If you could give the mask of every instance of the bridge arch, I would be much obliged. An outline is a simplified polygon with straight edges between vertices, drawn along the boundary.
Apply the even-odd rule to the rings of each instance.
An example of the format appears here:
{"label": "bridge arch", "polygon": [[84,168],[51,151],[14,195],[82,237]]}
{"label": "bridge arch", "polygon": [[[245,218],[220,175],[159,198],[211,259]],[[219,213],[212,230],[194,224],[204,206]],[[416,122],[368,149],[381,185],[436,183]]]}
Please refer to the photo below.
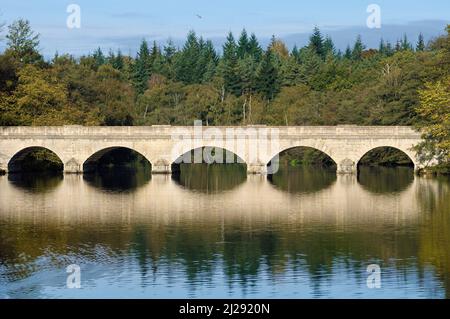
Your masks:
{"label": "bridge arch", "polygon": [[297,144],[286,146],[282,148],[277,152],[272,154],[270,159],[266,161],[267,170],[269,174],[276,173],[277,169],[277,160],[279,160],[279,156],[284,153],[296,150],[300,150],[302,149],[312,151],[317,155],[321,156],[326,162],[322,163],[336,168],[337,170],[338,162],[331,154],[333,153],[329,149],[324,146],[322,147],[318,145],[310,144],[305,144]]}
{"label": "bridge arch", "polygon": [[[34,146],[29,146],[16,151],[12,157],[8,161],[7,165],[7,169],[9,173],[15,173],[27,170],[37,171],[50,169],[56,171],[64,171],[64,164],[63,160],[59,154],[54,150],[48,147],[36,145],[32,145]],[[30,155],[38,151],[45,152],[41,156],[42,158],[38,160],[43,163],[47,162],[50,164],[46,165],[42,164],[42,166],[37,168],[32,167],[32,163],[28,163],[24,162]],[[31,164],[31,166],[28,165]]]}
{"label": "bridge arch", "polygon": [[188,150],[184,149],[185,153],[173,157],[171,164],[172,171],[181,164],[198,164],[202,163],[215,164],[240,164],[247,165],[245,158],[222,146],[217,146],[213,144],[205,144]]}
{"label": "bridge arch", "polygon": [[94,171],[97,167],[100,161],[103,157],[109,153],[122,150],[139,155],[143,159],[151,166],[152,164],[150,160],[144,155],[140,152],[132,148],[124,146],[111,146],[105,147],[100,149],[96,151],[82,162],[82,171],[86,173]]}
{"label": "bridge arch", "polygon": [[382,144],[375,146],[371,146],[371,147],[364,150],[364,152],[361,152],[356,163],[356,167],[359,167],[361,164],[363,159],[368,155],[373,152],[384,150],[393,150],[404,155],[404,156],[410,160],[414,169],[417,169],[419,165],[418,164],[415,154],[412,150],[404,147],[395,146],[387,144]]}

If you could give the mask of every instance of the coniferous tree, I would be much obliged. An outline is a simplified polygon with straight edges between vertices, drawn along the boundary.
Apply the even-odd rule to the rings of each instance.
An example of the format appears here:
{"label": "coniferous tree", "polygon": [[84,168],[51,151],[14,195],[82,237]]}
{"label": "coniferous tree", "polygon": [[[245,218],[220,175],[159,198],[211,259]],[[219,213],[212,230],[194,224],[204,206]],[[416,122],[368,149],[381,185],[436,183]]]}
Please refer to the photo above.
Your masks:
{"label": "coniferous tree", "polygon": [[324,39],[323,48],[325,56],[329,55],[330,54],[334,56],[335,54],[336,56],[336,50],[333,42],[331,38],[332,37],[327,36],[325,40]]}
{"label": "coniferous tree", "polygon": [[365,49],[365,47],[362,41],[362,39],[360,35],[358,35],[352,52],[352,59],[355,60],[361,60],[362,58],[362,54]]}
{"label": "coniferous tree", "polygon": [[114,61],[113,63],[113,67],[118,70],[123,70],[124,66],[124,58],[122,53],[120,49],[119,49],[116,56]]}
{"label": "coniferous tree", "polygon": [[256,80],[256,88],[258,92],[262,94],[264,98],[268,100],[272,100],[279,91],[279,83],[278,72],[275,66],[273,54],[271,50],[267,50],[263,56],[258,72]]}
{"label": "coniferous tree", "polygon": [[244,28],[241,33],[240,37],[238,41],[237,54],[238,58],[241,59],[245,57],[249,52],[250,47],[249,46],[249,40],[247,32]]}
{"label": "coniferous tree", "polygon": [[227,37],[227,39],[223,47],[223,75],[225,90],[235,95],[241,95],[241,88],[237,70],[238,59],[237,54],[237,46],[232,33],[230,32]]}
{"label": "coniferous tree", "polygon": [[425,46],[424,37],[422,33],[420,33],[418,39],[418,41],[416,47],[416,51],[421,52],[425,51]]}
{"label": "coniferous tree", "polygon": [[138,94],[143,94],[148,87],[148,83],[150,76],[151,67],[150,52],[147,41],[144,38],[141,43],[139,51],[135,61],[133,73],[134,86]]}
{"label": "coniferous tree", "polygon": [[408,35],[404,34],[403,38],[400,43],[401,49],[403,51],[405,51],[412,50],[412,46],[408,40],[407,36]]}
{"label": "coniferous tree", "polygon": [[346,48],[344,55],[345,60],[346,59],[350,59],[349,60],[352,58],[352,51],[350,47],[350,46],[349,44]]}
{"label": "coniferous tree", "polygon": [[94,62],[94,66],[95,66],[97,70],[98,68],[106,63],[106,58],[103,53],[100,47],[93,53]]}
{"label": "coniferous tree", "polygon": [[194,31],[190,31],[187,36],[187,40],[176,62],[175,71],[176,75],[176,79],[183,82],[187,84],[193,84],[199,82],[198,74],[196,73],[198,62],[200,55],[200,46],[196,35]]}
{"label": "coniferous tree", "polygon": [[217,54],[214,48],[213,43],[208,39],[205,43],[201,38],[200,43],[200,50],[201,50],[196,72],[198,75],[199,82],[203,82],[210,81],[215,73],[215,70],[218,60]]}
{"label": "coniferous tree", "polygon": [[294,45],[293,50],[292,48],[291,56],[294,57],[295,61],[299,62],[300,61],[299,56],[300,58],[299,51],[297,45]]}
{"label": "coniferous tree", "polygon": [[321,33],[318,27],[315,27],[313,33],[310,38],[309,43],[309,47],[319,56],[323,58],[325,58],[324,44],[324,41]]}
{"label": "coniferous tree", "polygon": [[248,45],[248,53],[258,62],[260,61],[262,57],[263,51],[259,43],[255,34],[253,33],[252,32]]}

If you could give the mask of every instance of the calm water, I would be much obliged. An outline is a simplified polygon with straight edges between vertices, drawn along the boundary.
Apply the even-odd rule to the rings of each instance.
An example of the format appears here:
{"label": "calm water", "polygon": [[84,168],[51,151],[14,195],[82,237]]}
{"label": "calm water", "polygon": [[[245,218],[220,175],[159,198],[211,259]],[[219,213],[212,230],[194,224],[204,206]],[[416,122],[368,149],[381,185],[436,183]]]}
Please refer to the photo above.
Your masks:
{"label": "calm water", "polygon": [[[323,169],[285,168],[274,177],[246,176],[245,169],[238,166],[212,166],[196,165],[183,168],[180,177],[152,176],[147,172],[111,171],[93,176],[27,176],[13,175],[0,177],[0,298],[89,298],[93,297],[156,298],[422,298],[450,298],[450,183],[448,179],[428,179],[415,177],[410,169],[362,169],[358,177],[340,176]],[[381,270],[381,289],[368,289],[366,267],[371,264],[380,264]],[[81,289],[68,289],[66,267],[74,263],[81,267]]]}

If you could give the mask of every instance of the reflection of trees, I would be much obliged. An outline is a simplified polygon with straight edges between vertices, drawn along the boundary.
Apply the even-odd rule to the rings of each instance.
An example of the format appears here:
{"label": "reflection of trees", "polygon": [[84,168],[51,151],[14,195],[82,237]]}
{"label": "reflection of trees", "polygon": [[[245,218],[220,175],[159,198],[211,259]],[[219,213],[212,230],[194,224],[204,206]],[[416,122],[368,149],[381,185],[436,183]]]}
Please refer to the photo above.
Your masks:
{"label": "reflection of trees", "polygon": [[62,182],[63,178],[63,174],[55,172],[44,172],[42,173],[32,173],[34,174],[25,173],[9,174],[8,179],[12,185],[25,190],[29,192],[38,193],[43,193],[48,192],[53,190]]}
{"label": "reflection of trees", "polygon": [[384,167],[374,167],[360,166],[358,170],[358,183],[363,186],[363,188],[373,193],[384,194],[401,192],[408,188],[414,180],[414,172],[413,168],[405,167],[398,167],[394,168]]}
{"label": "reflection of trees", "polygon": [[230,190],[243,183],[247,177],[246,169],[245,165],[239,164],[180,164],[180,171],[176,174],[173,175],[175,181],[186,188],[192,190],[208,193],[215,193]]}
{"label": "reflection of trees", "polygon": [[304,166],[294,167],[282,165],[276,174],[268,176],[269,181],[278,188],[291,193],[310,193],[322,190],[332,185],[337,179],[335,171],[332,169],[321,167]]}
{"label": "reflection of trees", "polygon": [[432,264],[436,269],[438,275],[443,282],[446,290],[446,297],[450,299],[450,214],[450,181],[448,177],[441,177],[442,181],[420,179],[417,194],[426,218],[420,232],[419,261],[421,265]]}
{"label": "reflection of trees", "polygon": [[[28,266],[22,267],[22,272],[15,272],[10,280],[27,277],[36,270],[33,265],[33,261],[42,256],[71,255],[101,263],[108,262],[109,257],[126,262],[129,255],[134,256],[144,278],[150,269],[154,271],[164,266],[182,265],[188,282],[194,286],[200,280],[204,281],[212,277],[213,271],[222,265],[229,282],[239,279],[244,288],[253,285],[263,271],[268,270],[274,277],[278,274],[283,273],[295,265],[305,265],[315,286],[319,287],[324,279],[335,270],[337,261],[346,268],[365,267],[369,260],[375,259],[386,263],[393,257],[405,261],[396,263],[399,268],[411,266],[407,257],[417,255],[418,238],[406,232],[395,233],[382,226],[376,227],[362,227],[340,232],[332,226],[320,225],[307,229],[301,224],[286,225],[281,223],[250,225],[239,221],[226,223],[223,231],[218,220],[203,223],[193,220],[183,220],[170,224],[153,223],[149,224],[134,224],[124,227],[119,224],[102,227],[102,232],[98,231],[99,225],[91,224],[73,225],[69,228],[55,223],[36,227],[31,224],[13,226],[2,229],[0,240],[0,263],[9,269],[19,262]],[[105,251],[96,256],[95,247],[105,247],[110,256],[105,256]],[[52,258],[53,265],[58,265],[67,260]]]}
{"label": "reflection of trees", "polygon": [[84,180],[89,184],[97,188],[109,191],[132,191],[148,183],[151,178],[151,168],[146,166],[127,167],[127,166],[99,167],[95,173],[83,175]]}

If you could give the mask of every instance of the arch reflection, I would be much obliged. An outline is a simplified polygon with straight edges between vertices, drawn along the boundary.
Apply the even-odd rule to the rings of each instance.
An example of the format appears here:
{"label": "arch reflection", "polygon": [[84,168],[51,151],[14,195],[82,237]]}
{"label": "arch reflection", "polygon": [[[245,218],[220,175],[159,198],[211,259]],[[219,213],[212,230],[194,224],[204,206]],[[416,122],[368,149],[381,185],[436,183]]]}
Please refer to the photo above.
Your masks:
{"label": "arch reflection", "polygon": [[12,185],[28,192],[37,193],[45,193],[53,191],[55,189],[60,185],[64,178],[62,172],[39,172],[34,174],[24,173],[16,173],[8,175],[8,180]]}
{"label": "arch reflection", "polygon": [[389,167],[377,166],[373,167],[369,166],[360,166],[358,172],[358,182],[364,189],[372,193],[379,194],[399,193],[406,190],[414,181],[414,169],[411,167]]}
{"label": "arch reflection", "polygon": [[220,164],[180,164],[178,172],[173,174],[172,177],[175,182],[185,188],[190,190],[205,193],[218,193],[231,190],[237,187],[245,182],[247,178],[247,171],[245,165],[237,164],[228,164],[224,165]]}
{"label": "arch reflection", "polygon": [[299,166],[301,167],[281,166],[277,173],[273,175],[269,175],[268,179],[271,184],[277,188],[290,193],[301,193],[306,194],[320,191],[329,187],[335,183],[337,177],[334,169],[330,168],[318,169],[314,169],[311,167]]}

